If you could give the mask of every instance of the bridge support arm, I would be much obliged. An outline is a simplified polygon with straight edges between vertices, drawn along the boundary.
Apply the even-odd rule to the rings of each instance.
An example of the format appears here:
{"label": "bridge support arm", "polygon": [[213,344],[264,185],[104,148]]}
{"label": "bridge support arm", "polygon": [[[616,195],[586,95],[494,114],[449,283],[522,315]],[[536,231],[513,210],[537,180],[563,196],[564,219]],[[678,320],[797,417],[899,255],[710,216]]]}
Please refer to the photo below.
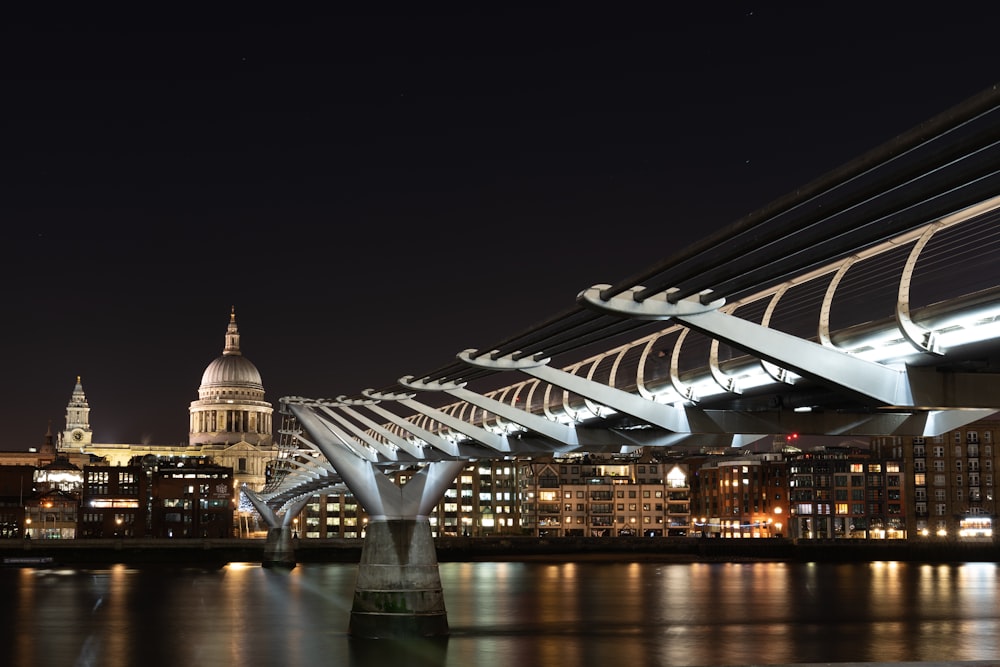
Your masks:
{"label": "bridge support arm", "polygon": [[596,286],[580,294],[580,302],[596,309],[627,317],[655,320],[673,319],[690,328],[772,363],[824,384],[829,385],[893,406],[912,406],[913,401],[905,372],[862,359],[799,337],[753,323],[719,311],[721,301],[698,308],[695,302],[682,301],[677,304],[651,298],[638,303],[629,292],[605,301],[601,296],[602,286]]}
{"label": "bridge support arm", "polygon": [[688,316],[682,316],[677,319],[693,329],[821,383],[831,384],[892,406],[908,406],[913,404],[905,372],[874,363],[793,335],[758,325],[743,319],[717,311],[712,311]]}
{"label": "bridge support arm", "polygon": [[264,501],[257,493],[244,485],[243,492],[260,515],[268,527],[268,531],[261,565],[265,567],[294,568],[296,564],[294,542],[290,526],[292,521],[302,510],[311,498],[307,496],[291,504],[282,516],[278,516]]}
{"label": "bridge support arm", "polygon": [[417,389],[444,391],[457,399],[496,415],[501,418],[525,428],[528,432],[539,435],[549,441],[539,446],[531,445],[532,439],[509,438],[506,434],[496,434],[436,410],[411,401],[400,403],[432,417],[448,427],[500,452],[512,454],[529,454],[537,452],[570,451],[583,447],[597,446],[604,447],[619,440],[601,432],[587,433],[587,442],[582,442],[574,425],[561,424],[544,417],[530,413],[494,399],[465,389],[461,386],[438,383],[418,383],[408,377],[399,381],[406,386]]}
{"label": "bridge support arm", "polygon": [[[720,433],[726,432],[701,411],[666,405],[551,367],[547,365],[548,360],[534,361],[529,359],[515,360],[508,356],[497,360],[470,357],[474,350],[467,350],[459,355],[460,359],[471,365],[498,370],[517,370],[552,385],[579,395],[619,412],[630,415],[648,423],[676,433],[688,433],[697,432]],[[697,427],[692,428],[692,415],[698,420]]]}

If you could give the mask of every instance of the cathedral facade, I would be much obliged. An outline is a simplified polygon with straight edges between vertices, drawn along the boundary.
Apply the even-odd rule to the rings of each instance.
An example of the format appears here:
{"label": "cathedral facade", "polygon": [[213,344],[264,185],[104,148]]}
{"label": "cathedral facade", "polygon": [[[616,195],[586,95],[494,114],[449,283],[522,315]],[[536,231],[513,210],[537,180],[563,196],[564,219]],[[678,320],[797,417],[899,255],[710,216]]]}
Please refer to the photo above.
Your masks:
{"label": "cathedral facade", "polygon": [[265,392],[259,371],[253,363],[242,354],[235,312],[233,308],[226,331],[223,352],[207,366],[202,376],[197,399],[191,402],[189,408],[189,440],[187,445],[170,445],[111,443],[94,443],[90,419],[90,410],[80,376],[76,381],[67,409],[65,429],[58,435],[57,450],[62,454],[85,454],[104,459],[111,465],[127,465],[134,457],[150,455],[161,457],[210,457],[217,465],[233,468],[236,489],[244,483],[256,490],[263,488],[267,466],[276,454],[273,439],[273,407],[265,398]]}

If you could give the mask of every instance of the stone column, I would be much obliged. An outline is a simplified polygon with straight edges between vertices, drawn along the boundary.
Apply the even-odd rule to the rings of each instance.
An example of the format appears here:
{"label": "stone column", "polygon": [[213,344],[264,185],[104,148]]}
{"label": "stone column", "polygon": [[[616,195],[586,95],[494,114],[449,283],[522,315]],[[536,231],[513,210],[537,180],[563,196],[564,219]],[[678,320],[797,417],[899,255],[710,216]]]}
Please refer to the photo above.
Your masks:
{"label": "stone column", "polygon": [[403,639],[448,636],[449,630],[435,546],[427,517],[418,517],[414,519],[376,519],[369,522],[359,566],[349,629],[350,635],[366,638]]}

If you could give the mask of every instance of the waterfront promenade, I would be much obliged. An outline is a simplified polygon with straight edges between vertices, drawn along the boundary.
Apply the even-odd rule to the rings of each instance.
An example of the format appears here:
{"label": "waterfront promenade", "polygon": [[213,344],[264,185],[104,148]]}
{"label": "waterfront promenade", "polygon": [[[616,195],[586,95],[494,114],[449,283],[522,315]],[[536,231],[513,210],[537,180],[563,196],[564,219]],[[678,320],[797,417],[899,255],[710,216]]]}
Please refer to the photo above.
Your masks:
{"label": "waterfront promenade", "polygon": [[[825,540],[619,537],[609,538],[460,537],[436,539],[437,558],[441,562],[521,560],[543,560],[566,561],[599,559],[679,562],[761,560],[835,562],[839,561],[980,562],[1000,562],[1000,548],[995,541],[957,542],[938,540]],[[46,564],[116,564],[222,565],[231,562],[260,562],[264,555],[265,538],[187,539],[117,539],[35,540],[0,540],[0,561],[7,565]],[[343,539],[300,539],[295,541],[296,562],[359,563],[363,541]]]}

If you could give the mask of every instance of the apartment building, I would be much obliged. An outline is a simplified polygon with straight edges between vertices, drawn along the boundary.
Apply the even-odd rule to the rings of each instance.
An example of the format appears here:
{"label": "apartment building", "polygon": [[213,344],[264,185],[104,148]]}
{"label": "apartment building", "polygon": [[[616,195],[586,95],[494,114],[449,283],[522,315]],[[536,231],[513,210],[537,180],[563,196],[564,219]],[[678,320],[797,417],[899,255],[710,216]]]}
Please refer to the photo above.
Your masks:
{"label": "apartment building", "polygon": [[807,539],[902,539],[906,537],[906,500],[903,461],[888,459],[856,447],[829,447],[822,450],[801,453],[788,462],[790,504],[788,537]]}
{"label": "apartment building", "polygon": [[725,455],[692,458],[692,534],[702,537],[747,538],[783,537],[789,527],[789,507],[787,462],[781,452],[757,454]]}
{"label": "apartment building", "polygon": [[524,534],[545,537],[577,536],[606,537],[639,535],[652,536],[686,536],[691,529],[690,495],[687,464],[671,459],[655,459],[617,460],[610,456],[585,456],[521,461],[522,514]]}
{"label": "apartment building", "polygon": [[134,457],[128,465],[93,464],[84,466],[77,536],[85,538],[172,537],[184,538],[197,537],[225,538],[233,536],[235,496],[233,468],[216,465],[212,459],[205,457],[146,457]]}
{"label": "apartment building", "polygon": [[907,515],[906,528],[908,536],[955,539],[991,539],[997,517],[996,492],[996,473],[998,465],[997,435],[1000,430],[1000,420],[988,418],[934,437],[908,437],[888,436],[873,439],[873,450],[901,460],[908,474],[904,476],[904,492],[912,509]]}

